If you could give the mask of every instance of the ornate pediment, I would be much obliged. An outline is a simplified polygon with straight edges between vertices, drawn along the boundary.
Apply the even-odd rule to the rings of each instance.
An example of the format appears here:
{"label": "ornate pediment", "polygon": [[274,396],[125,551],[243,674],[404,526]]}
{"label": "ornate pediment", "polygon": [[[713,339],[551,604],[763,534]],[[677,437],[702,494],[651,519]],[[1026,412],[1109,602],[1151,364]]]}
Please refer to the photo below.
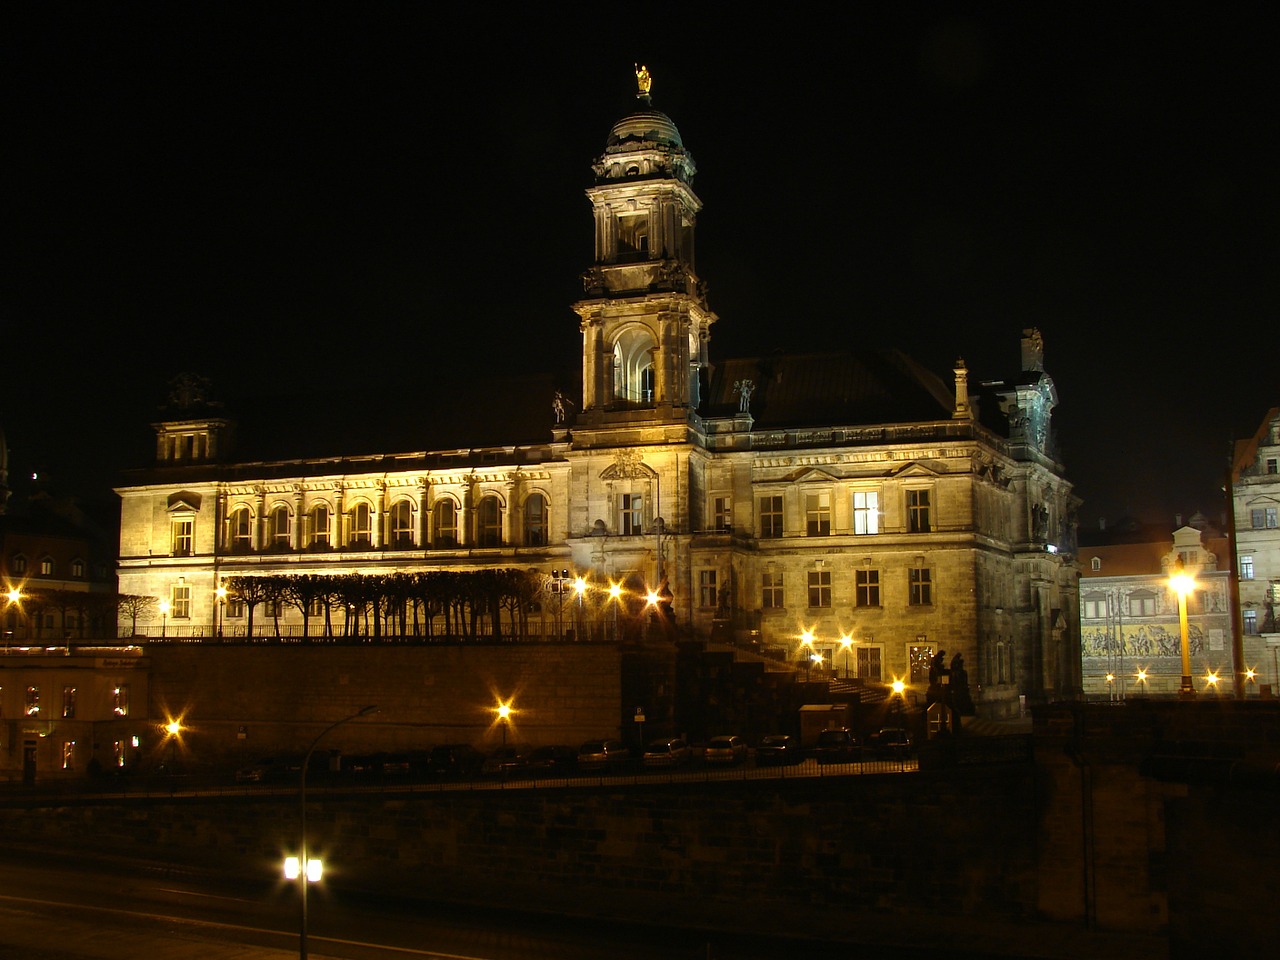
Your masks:
{"label": "ornate pediment", "polygon": [[643,462],[643,456],[638,450],[624,449],[617,452],[613,463],[606,467],[599,475],[602,480],[631,479],[652,479],[658,476],[657,472],[651,467]]}
{"label": "ornate pediment", "polygon": [[920,478],[935,478],[940,475],[938,471],[930,466],[919,461],[911,461],[889,474],[899,479]]}
{"label": "ornate pediment", "polygon": [[167,509],[169,513],[182,512],[198,512],[201,506],[202,498],[200,494],[183,490],[170,495],[167,501]]}

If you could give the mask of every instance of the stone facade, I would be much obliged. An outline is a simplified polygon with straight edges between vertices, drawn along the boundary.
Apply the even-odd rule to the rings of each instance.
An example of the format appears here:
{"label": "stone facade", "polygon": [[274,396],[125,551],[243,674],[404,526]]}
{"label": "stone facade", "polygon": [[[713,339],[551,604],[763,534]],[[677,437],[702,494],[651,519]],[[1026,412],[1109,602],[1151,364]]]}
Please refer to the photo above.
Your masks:
{"label": "stone facade", "polygon": [[[188,389],[157,427],[157,463],[121,487],[120,591],[155,596],[170,604],[164,620],[147,626],[185,639],[243,634],[237,603],[216,592],[232,576],[511,568],[567,574],[584,592],[567,594],[552,578],[534,616],[540,636],[610,639],[618,616],[643,617],[644,598],[666,593],[675,631],[779,648],[792,660],[822,657],[818,670],[844,667],[873,684],[900,678],[924,691],[928,659],[941,649],[966,659],[980,713],[998,717],[1017,711],[1026,700],[1073,696],[1080,690],[1077,607],[1073,554],[1075,499],[1058,458],[1050,419],[1057,397],[1037,330],[1024,331],[1018,374],[970,391],[968,369],[957,360],[948,384],[898,352],[711,360],[712,313],[694,266],[694,236],[701,202],[693,191],[694,164],[674,124],[641,93],[635,111],[614,125],[588,191],[595,228],[595,255],[576,305],[583,338],[581,404],[560,393],[546,397],[545,442],[291,460],[235,460],[231,421]],[[297,633],[301,615],[287,610],[262,628]]]}
{"label": "stone facade", "polygon": [[1280,408],[1272,408],[1252,438],[1237,443],[1232,468],[1232,486],[1244,659],[1242,671],[1254,670],[1254,678],[1245,677],[1245,684],[1268,685],[1273,694],[1280,691],[1280,628],[1277,624],[1276,608],[1280,592]]}

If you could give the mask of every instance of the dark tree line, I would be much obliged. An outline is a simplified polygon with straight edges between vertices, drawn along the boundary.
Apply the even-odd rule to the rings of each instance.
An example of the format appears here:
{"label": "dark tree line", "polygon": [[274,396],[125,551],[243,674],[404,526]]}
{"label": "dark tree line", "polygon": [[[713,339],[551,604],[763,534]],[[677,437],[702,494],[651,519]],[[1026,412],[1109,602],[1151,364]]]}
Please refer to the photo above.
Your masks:
{"label": "dark tree line", "polygon": [[232,576],[225,581],[229,596],[245,603],[247,635],[254,635],[255,610],[263,606],[272,613],[274,633],[279,634],[279,613],[289,605],[301,613],[304,638],[312,635],[312,619],[323,618],[323,638],[457,638],[526,639],[529,613],[542,587],[544,575],[531,570],[506,569],[460,572],[438,571],[379,574]]}

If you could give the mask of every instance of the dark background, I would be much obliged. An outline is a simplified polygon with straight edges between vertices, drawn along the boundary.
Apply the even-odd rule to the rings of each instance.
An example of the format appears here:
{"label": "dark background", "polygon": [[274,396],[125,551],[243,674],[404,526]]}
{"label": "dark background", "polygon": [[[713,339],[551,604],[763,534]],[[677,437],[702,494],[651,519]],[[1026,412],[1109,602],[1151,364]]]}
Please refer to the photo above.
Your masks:
{"label": "dark background", "polygon": [[[151,422],[175,373],[200,372],[243,419],[269,419],[274,405],[353,388],[368,399],[371,421],[383,391],[460,376],[576,375],[581,341],[571,308],[592,253],[592,220],[583,192],[612,123],[634,106],[634,62],[650,66],[655,106],[674,118],[699,167],[699,269],[721,321],[713,328],[712,359],[769,352],[900,346],[949,381],[952,361],[963,355],[975,381],[1016,375],[1022,328],[1040,327],[1061,401],[1054,420],[1086,525],[1127,514],[1159,522],[1199,509],[1218,519],[1229,441],[1251,435],[1277,397],[1271,370],[1280,244],[1274,141],[1277,85],[1268,29],[1244,15],[1167,5],[1140,17],[1103,4],[905,4],[893,11],[797,5],[765,17],[739,4],[644,5],[622,17],[596,6],[550,5],[516,16],[493,4],[465,14],[437,4],[243,4],[9,6],[3,16],[5,266],[0,301],[0,419],[11,445],[12,487],[37,470],[55,481],[100,489],[152,456]],[[373,452],[355,435],[336,438],[346,453]],[[467,406],[500,419],[479,388]]]}

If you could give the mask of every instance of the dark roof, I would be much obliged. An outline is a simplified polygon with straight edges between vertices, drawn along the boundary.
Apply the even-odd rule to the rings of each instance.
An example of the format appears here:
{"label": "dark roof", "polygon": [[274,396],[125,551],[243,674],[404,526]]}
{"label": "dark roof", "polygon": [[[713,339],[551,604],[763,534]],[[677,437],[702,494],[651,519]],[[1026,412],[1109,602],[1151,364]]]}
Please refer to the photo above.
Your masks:
{"label": "dark roof", "polygon": [[740,406],[734,384],[745,379],[754,383],[749,409],[757,427],[856,425],[939,420],[951,417],[955,397],[939,378],[897,350],[869,350],[856,355],[848,353],[784,355],[731,359],[716,365],[702,413],[709,417],[733,416]]}

